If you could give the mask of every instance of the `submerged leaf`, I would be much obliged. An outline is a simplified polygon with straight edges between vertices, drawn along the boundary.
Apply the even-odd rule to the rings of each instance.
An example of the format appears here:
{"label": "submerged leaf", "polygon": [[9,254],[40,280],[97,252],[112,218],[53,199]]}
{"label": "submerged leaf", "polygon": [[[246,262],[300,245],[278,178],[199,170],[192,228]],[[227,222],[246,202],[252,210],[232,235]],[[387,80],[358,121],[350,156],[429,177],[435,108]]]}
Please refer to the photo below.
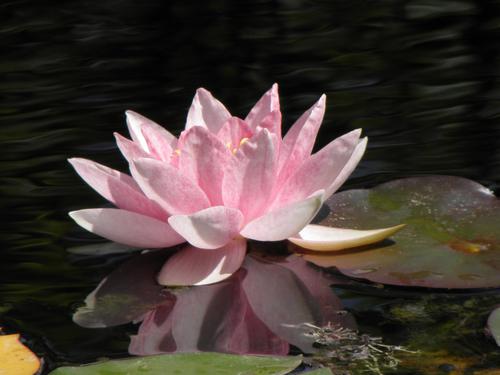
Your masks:
{"label": "submerged leaf", "polygon": [[334,266],[347,275],[386,284],[443,288],[480,288],[500,286],[500,232],[498,226],[500,219],[500,203],[493,193],[480,184],[463,178],[447,176],[429,176],[402,179],[386,183],[369,190],[349,190],[334,195],[326,203],[331,213],[317,223],[328,226],[361,229],[368,229],[406,223],[406,228],[393,236],[390,240],[374,245],[337,252],[313,254],[303,250],[305,259],[318,265],[326,267]]}
{"label": "submerged leaf", "polygon": [[301,362],[301,357],[242,356],[216,353],[184,353],[180,354],[161,355],[120,360],[114,360],[77,367],[62,367],[53,371],[49,375],[98,375],[121,374],[162,375],[168,373],[175,374],[190,375],[207,374],[230,375],[241,374],[274,375],[287,374],[298,366]]}
{"label": "submerged leaf", "polygon": [[163,287],[156,282],[156,275],[169,255],[169,251],[156,251],[135,256],[115,270],[111,274],[101,281],[100,285],[85,299],[85,306],[79,307],[72,318],[78,325],[89,328],[100,328],[118,325],[141,319],[144,314],[162,304],[173,304],[176,297],[165,291]]}
{"label": "submerged leaf", "polygon": [[41,365],[40,361],[35,354],[31,352],[29,348],[22,344],[19,339],[19,334],[12,334],[8,335],[0,335],[0,375],[32,375],[38,372]]}

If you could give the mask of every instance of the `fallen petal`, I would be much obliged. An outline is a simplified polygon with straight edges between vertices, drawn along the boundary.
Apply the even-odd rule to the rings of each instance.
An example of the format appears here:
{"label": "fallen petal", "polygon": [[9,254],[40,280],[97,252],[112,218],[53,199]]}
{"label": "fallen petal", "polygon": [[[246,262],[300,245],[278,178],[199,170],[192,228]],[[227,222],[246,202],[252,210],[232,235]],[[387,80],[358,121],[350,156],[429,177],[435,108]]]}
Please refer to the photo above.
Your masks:
{"label": "fallen petal", "polygon": [[193,246],[204,249],[215,249],[225,245],[231,240],[237,236],[242,225],[243,221],[243,215],[239,210],[221,206],[213,206],[190,215],[176,215],[172,216],[167,220],[173,229],[189,242]]}
{"label": "fallen petal", "polygon": [[176,286],[206,285],[216,283],[226,279],[239,269],[244,259],[246,251],[246,241],[240,238],[232,241],[225,246],[214,250],[206,250],[188,246],[175,254],[165,263],[158,276],[158,281],[161,285]]}
{"label": "fallen petal", "polygon": [[173,246],[185,242],[185,240],[165,222],[144,215],[120,209],[106,208],[100,208],[96,209],[87,209],[69,212],[70,217],[86,230],[113,241],[127,245],[136,247],[151,248],[160,248]]}
{"label": "fallen petal", "polygon": [[240,233],[243,236],[247,238],[262,241],[278,241],[286,239],[296,234],[312,220],[322,205],[324,191],[320,190],[304,200],[296,202],[268,213],[252,221],[246,225]]}
{"label": "fallen petal", "polygon": [[312,224],[309,224],[296,235],[287,239],[297,245],[306,249],[318,251],[334,251],[367,245],[381,241],[389,237],[403,228],[406,224],[402,224],[387,228],[368,230],[359,230],[336,228]]}

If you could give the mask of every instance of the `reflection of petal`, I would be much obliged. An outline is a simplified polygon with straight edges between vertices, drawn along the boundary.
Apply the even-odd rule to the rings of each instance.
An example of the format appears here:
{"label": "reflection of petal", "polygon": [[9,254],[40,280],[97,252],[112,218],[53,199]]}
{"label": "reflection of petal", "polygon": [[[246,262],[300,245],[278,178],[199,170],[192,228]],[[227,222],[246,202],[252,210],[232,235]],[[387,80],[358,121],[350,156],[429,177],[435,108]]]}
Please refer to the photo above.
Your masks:
{"label": "reflection of petal", "polygon": [[158,282],[163,285],[176,286],[206,285],[216,283],[226,279],[239,269],[244,259],[246,250],[246,241],[240,238],[232,241],[225,246],[218,249],[209,250],[199,249],[191,246],[187,246],[183,249],[175,254],[165,263],[158,276]]}
{"label": "reflection of petal", "polygon": [[303,323],[321,324],[323,320],[319,304],[296,275],[291,271],[276,264],[266,262],[247,256],[243,267],[248,271],[243,283],[244,291],[257,317],[265,323],[273,333],[307,353],[314,351],[313,346],[314,339],[304,335],[308,330]]}
{"label": "reflection of petal", "polygon": [[297,236],[288,238],[289,241],[303,248],[318,251],[331,251],[340,250],[372,244],[383,240],[397,232],[403,228],[406,224],[401,224],[396,226],[379,229],[367,230],[360,230],[337,228],[318,225],[308,225],[299,232]]}
{"label": "reflection of petal", "polygon": [[296,276],[300,279],[307,289],[316,300],[321,310],[322,318],[319,324],[324,326],[329,323],[333,325],[339,325],[347,328],[356,329],[356,324],[351,314],[339,313],[343,308],[340,300],[333,292],[330,285],[337,282],[333,276],[313,266],[300,257],[295,255],[288,256],[284,262],[278,264],[289,269],[294,272]]}
{"label": "reflection of petal", "polygon": [[241,288],[241,281],[245,274],[242,269],[230,279],[220,283],[208,286],[195,287],[181,291],[177,294],[177,301],[171,313],[167,307],[161,307],[148,315],[143,322],[137,335],[133,336],[129,350],[133,354],[146,355],[172,351],[189,352],[201,350],[206,351],[218,351],[234,353],[270,354],[285,355],[288,351],[288,344],[274,335],[254,314]]}
{"label": "reflection of petal", "polygon": [[73,316],[73,320],[81,326],[92,328],[108,327],[127,323],[137,320],[147,312],[162,304],[173,304],[175,297],[164,291],[162,286],[158,285],[155,281],[156,274],[170,252],[157,251],[136,256],[123,264],[102,281],[99,285],[85,300],[86,306],[79,308]]}

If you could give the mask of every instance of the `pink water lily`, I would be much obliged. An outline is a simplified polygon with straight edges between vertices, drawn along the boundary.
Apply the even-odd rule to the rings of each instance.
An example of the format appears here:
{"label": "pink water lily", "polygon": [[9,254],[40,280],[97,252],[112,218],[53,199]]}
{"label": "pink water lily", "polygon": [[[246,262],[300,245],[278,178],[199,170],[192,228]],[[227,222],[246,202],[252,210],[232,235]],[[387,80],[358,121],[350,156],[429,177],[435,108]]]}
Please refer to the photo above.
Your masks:
{"label": "pink water lily", "polygon": [[246,252],[246,240],[277,241],[288,239],[310,250],[329,251],[378,241],[394,233],[398,227],[366,231],[346,230],[309,225],[324,201],[340,187],[359,162],[366,148],[367,138],[360,139],[361,130],[354,130],[334,140],[318,152],[311,154],[316,136],[325,111],[324,95],[296,121],[283,138],[281,134],[281,114],[276,83],[254,106],[244,120],[231,115],[228,110],[205,89],[198,89],[188,113],[185,129],[178,138],[154,122],[132,111],[125,112],[132,141],[115,133],[118,147],[129,163],[131,176],[86,159],[74,158],[69,160],[80,176],[93,188],[118,208],[87,209],[71,212],[70,216],[85,229],[113,241],[141,248],[164,248],[187,242],[186,246],[169,259],[158,276],[159,283],[166,285],[204,285],[224,280],[240,268]]}

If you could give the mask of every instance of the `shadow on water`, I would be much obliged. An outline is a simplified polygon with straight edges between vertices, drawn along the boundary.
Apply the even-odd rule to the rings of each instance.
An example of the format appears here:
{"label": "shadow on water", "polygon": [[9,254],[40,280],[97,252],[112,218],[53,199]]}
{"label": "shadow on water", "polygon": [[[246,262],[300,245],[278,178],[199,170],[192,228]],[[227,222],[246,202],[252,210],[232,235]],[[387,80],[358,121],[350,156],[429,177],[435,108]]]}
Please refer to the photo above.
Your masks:
{"label": "shadow on water", "polygon": [[[289,0],[234,2],[220,0],[196,3],[151,1],[144,3],[123,0],[43,2],[17,0],[0,3],[0,38],[4,53],[0,67],[1,117],[0,142],[2,147],[0,185],[2,204],[2,261],[0,265],[0,322],[6,331],[20,331],[50,365],[87,362],[103,356],[125,356],[131,326],[94,331],[76,327],[71,320],[71,313],[100,279],[125,259],[112,254],[95,260],[68,254],[65,248],[95,242],[95,238],[83,232],[67,219],[67,210],[102,206],[104,202],[77,178],[65,160],[70,156],[88,157],[121,169],[125,167],[113,143],[112,131],[125,132],[123,111],[129,107],[180,133],[194,89],[204,85],[241,117],[271,84],[279,81],[286,128],[324,92],[328,95],[328,109],[317,147],[326,144],[330,139],[360,126],[370,138],[368,152],[346,187],[364,187],[403,176],[423,174],[450,174],[472,178],[497,191],[500,185],[500,95],[499,61],[500,3],[473,1],[437,2],[419,0],[397,1],[321,1]],[[423,327],[389,316],[386,310],[405,309],[406,301],[367,297],[351,291],[345,299],[358,301],[362,306],[351,304],[360,321],[368,322],[367,330],[381,331],[393,342]],[[477,337],[478,346],[488,352],[494,349]],[[455,350],[459,355],[472,348],[466,343]],[[473,317],[482,325],[484,312]]]}

